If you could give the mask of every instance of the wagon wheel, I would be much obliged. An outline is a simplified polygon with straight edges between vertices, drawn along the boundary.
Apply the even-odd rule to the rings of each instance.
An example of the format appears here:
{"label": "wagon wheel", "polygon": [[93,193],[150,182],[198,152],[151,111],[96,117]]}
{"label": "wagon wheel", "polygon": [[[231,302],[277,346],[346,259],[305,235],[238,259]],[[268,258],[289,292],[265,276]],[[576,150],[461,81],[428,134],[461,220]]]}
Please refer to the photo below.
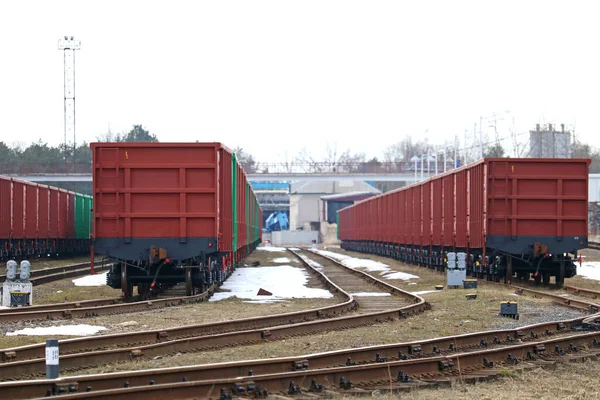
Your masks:
{"label": "wagon wheel", "polygon": [[128,300],[132,298],[133,292],[133,286],[129,283],[127,269],[127,265],[123,264],[121,264],[121,288],[126,300]]}
{"label": "wagon wheel", "polygon": [[145,300],[149,299],[150,291],[150,285],[147,283],[140,283],[137,285],[138,289],[138,293],[140,297],[140,299]]}
{"label": "wagon wheel", "polygon": [[192,280],[192,269],[190,268],[185,268],[185,278],[186,294],[187,296],[191,296],[195,294],[195,291]]}

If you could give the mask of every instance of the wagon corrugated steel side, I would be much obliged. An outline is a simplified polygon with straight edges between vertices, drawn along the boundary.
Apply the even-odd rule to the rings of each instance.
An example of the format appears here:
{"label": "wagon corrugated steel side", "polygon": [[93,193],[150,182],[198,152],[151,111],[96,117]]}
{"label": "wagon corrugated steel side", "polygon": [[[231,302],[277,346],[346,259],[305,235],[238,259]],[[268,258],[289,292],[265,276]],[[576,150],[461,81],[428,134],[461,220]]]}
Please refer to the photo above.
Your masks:
{"label": "wagon corrugated steel side", "polygon": [[32,241],[37,239],[39,234],[38,230],[39,210],[39,189],[37,184],[27,184],[25,187],[25,208],[24,223],[25,221],[24,233],[25,239],[29,239],[29,245],[32,246]]}
{"label": "wagon corrugated steel side", "polygon": [[[374,252],[392,246],[398,258],[425,264],[442,262],[443,254],[449,251],[462,251],[468,254],[467,264],[481,274],[482,266],[487,267],[487,273],[506,270],[510,275],[513,261],[522,273],[537,272],[546,267],[544,281],[551,272],[558,277],[564,274],[563,266],[566,262],[573,271],[571,259],[561,255],[565,253],[575,254],[578,250],[587,247],[587,199],[589,159],[485,159],[415,184],[363,201],[339,211],[340,228],[340,238],[346,247]],[[392,228],[396,233],[372,242],[374,227],[383,233]],[[394,207],[383,207],[380,215],[374,215],[380,200],[390,198]],[[527,259],[536,259],[537,267],[533,269],[533,263]],[[380,247],[379,240],[387,241]],[[507,265],[501,265],[505,256]],[[367,218],[361,216],[365,209]],[[556,272],[559,264],[562,272]],[[388,226],[381,226],[381,220]],[[544,253],[551,255],[550,260]]]}
{"label": "wagon corrugated steel side", "polygon": [[25,203],[25,191],[26,183],[21,181],[13,180],[12,183],[12,238],[20,240],[25,238],[25,217],[26,219],[25,210],[26,212]]}
{"label": "wagon corrugated steel side", "polygon": [[74,222],[75,218],[73,205],[75,193],[56,188],[6,177],[0,177],[0,248],[0,257],[21,259],[32,256],[45,256],[49,254],[70,255],[80,252],[87,253],[89,249],[89,240],[76,243],[76,238]]}
{"label": "wagon corrugated steel side", "polygon": [[8,255],[9,249],[9,241],[12,236],[12,194],[12,184],[10,178],[0,177],[0,253],[4,257]]}
{"label": "wagon corrugated steel side", "polygon": [[91,143],[94,160],[93,204],[94,214],[93,234],[96,252],[129,261],[134,255],[148,254],[151,245],[168,249],[167,255],[174,259],[183,260],[217,248],[218,228],[218,143],[129,143],[109,144]]}

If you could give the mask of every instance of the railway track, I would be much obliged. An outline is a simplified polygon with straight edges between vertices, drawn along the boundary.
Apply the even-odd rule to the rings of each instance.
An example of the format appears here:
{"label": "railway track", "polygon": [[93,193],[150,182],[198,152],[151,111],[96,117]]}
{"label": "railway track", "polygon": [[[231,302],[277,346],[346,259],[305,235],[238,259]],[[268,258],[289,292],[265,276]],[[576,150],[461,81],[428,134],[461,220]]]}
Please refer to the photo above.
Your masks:
{"label": "railway track", "polygon": [[[95,317],[102,315],[111,315],[145,311],[200,302],[207,300],[214,291],[216,286],[211,286],[208,290],[200,294],[192,296],[185,296],[159,297],[145,300],[141,300],[130,302],[124,302],[121,297],[52,304],[9,309],[0,309],[0,323],[23,321],[69,319]],[[168,289],[166,293],[170,293]]]}
{"label": "railway track", "polygon": [[[221,393],[254,394],[259,386],[272,392],[285,393],[290,389],[292,380],[302,391],[327,390],[341,391],[340,386],[367,389],[395,388],[445,379],[458,375],[494,374],[493,366],[552,360],[565,355],[595,354],[600,351],[600,334],[597,330],[596,321],[600,316],[595,303],[565,298],[557,294],[511,285],[522,296],[551,297],[554,301],[595,314],[571,320],[550,322],[514,329],[482,332],[414,342],[337,351],[304,356],[130,372],[70,377],[52,381],[25,381],[0,383],[0,391],[15,399],[64,393],[60,398],[139,398],[150,399],[168,396],[216,397]],[[298,251],[297,257],[328,273],[335,281],[335,267],[327,263],[319,266]],[[352,282],[358,285],[354,290],[364,290],[359,283],[343,276],[339,278],[348,284]],[[585,294],[592,296],[600,293],[586,290]],[[574,294],[581,294],[577,288],[571,288]],[[319,388],[318,383],[324,384],[326,388]],[[70,392],[86,392],[77,394],[66,394]]]}
{"label": "railway track", "polygon": [[554,322],[533,325],[515,329],[489,331],[410,342],[341,350],[324,353],[278,358],[183,367],[88,375],[72,376],[50,381],[43,380],[8,382],[0,383],[0,392],[12,399],[20,399],[45,396],[51,394],[67,393],[75,388],[79,391],[86,391],[88,387],[93,391],[122,389],[126,384],[132,387],[147,387],[151,381],[156,385],[173,384],[185,381],[206,381],[223,379],[232,380],[239,377],[275,374],[290,371],[305,371],[319,369],[330,369],[350,366],[365,367],[374,364],[437,358],[451,359],[457,355],[493,349],[506,349],[521,343],[539,342],[546,338],[559,339],[572,338],[574,333],[583,330],[582,318],[562,322],[558,324]]}
{"label": "railway track", "polygon": [[[35,285],[33,286],[63,279],[84,275],[90,272],[90,262],[74,264],[58,267],[36,270],[32,270],[30,280]],[[112,264],[105,265],[99,265],[95,266],[95,272],[101,272],[109,269]],[[6,282],[6,275],[0,275],[0,283]]]}
{"label": "railway track", "polygon": [[[365,279],[364,273],[358,274],[348,274],[348,268],[339,263],[316,253],[299,250],[294,250],[295,255],[301,259],[302,261],[311,265],[319,271],[325,274],[332,282],[341,287],[355,298],[358,306],[357,313],[370,313],[398,308],[408,304],[409,298],[403,293],[393,290],[386,286],[380,285],[374,285],[372,281]],[[321,259],[321,263],[317,263],[310,257],[315,255]]]}
{"label": "railway track", "polygon": [[[361,272],[342,266],[350,274],[361,277],[397,296],[409,300],[395,303],[395,308],[367,313],[357,313],[358,304],[351,294],[347,293],[315,268],[307,264],[331,291],[346,299],[340,304],[305,311],[244,319],[158,330],[60,340],[61,370],[77,370],[113,362],[127,361],[137,358],[196,351],[225,347],[259,343],[318,332],[346,329],[407,317],[411,314],[428,309],[429,305],[419,296],[411,294]],[[45,350],[44,343],[1,350],[0,379],[9,379],[24,376],[35,376],[45,373]],[[353,314],[346,316],[340,316],[347,313]]]}

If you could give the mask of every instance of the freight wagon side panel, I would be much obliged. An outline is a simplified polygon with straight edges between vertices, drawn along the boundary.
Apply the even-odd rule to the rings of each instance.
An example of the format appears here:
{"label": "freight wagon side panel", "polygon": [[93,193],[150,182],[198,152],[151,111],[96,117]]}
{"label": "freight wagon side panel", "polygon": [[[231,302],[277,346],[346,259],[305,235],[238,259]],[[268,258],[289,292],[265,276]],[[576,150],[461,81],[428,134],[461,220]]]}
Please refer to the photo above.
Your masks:
{"label": "freight wagon side panel", "polygon": [[67,224],[68,230],[68,239],[76,239],[76,230],[75,207],[75,192],[67,192],[68,202],[68,220]]}
{"label": "freight wagon side panel", "polygon": [[219,251],[233,251],[233,197],[232,154],[224,148],[219,149],[220,160],[219,158],[220,169],[219,174],[220,178],[219,189],[219,231]]}
{"label": "freight wagon side panel", "polygon": [[588,197],[589,159],[488,159],[487,180],[488,205],[487,210],[488,226],[486,242],[488,247],[499,249],[512,254],[529,254],[535,242],[547,246],[549,253],[566,253],[587,247],[588,223]]}
{"label": "freight wagon side panel", "polygon": [[127,260],[148,257],[151,245],[168,250],[166,256],[179,261],[202,254],[217,251],[218,217],[217,199],[218,193],[218,143],[92,143],[93,165],[94,240],[96,252]]}
{"label": "freight wagon side panel", "polygon": [[93,232],[93,220],[94,222],[93,213],[93,197],[85,195],[84,198],[85,208],[84,206],[85,222],[86,235],[85,239],[90,239]]}
{"label": "freight wagon side panel", "polygon": [[37,184],[27,184],[25,187],[25,193],[26,197],[25,204],[25,237],[29,239],[34,239],[38,237],[39,199],[39,190]]}
{"label": "freight wagon side panel", "polygon": [[391,242],[395,244],[401,243],[401,239],[402,230],[400,221],[402,212],[399,201],[399,194],[396,190],[390,193],[391,206],[390,209],[391,213],[388,215],[391,232]]}
{"label": "freight wagon side panel", "polygon": [[77,193],[79,194],[75,194],[75,202],[74,207],[75,205],[74,215],[75,223],[76,239],[85,239],[86,230],[87,226],[86,225],[85,217],[84,213],[85,205],[84,195]]}
{"label": "freight wagon side panel", "polygon": [[398,199],[398,209],[399,213],[398,224],[399,233],[398,240],[398,244],[402,244],[402,245],[406,244],[406,235],[408,231],[409,227],[406,222],[406,191],[404,190],[400,192],[396,192],[396,196]]}
{"label": "freight wagon side panel", "polygon": [[38,185],[39,196],[38,221],[38,238],[44,239],[51,238],[50,231],[50,217],[49,213],[50,207],[50,190],[47,186],[43,185]]}
{"label": "freight wagon side panel", "polygon": [[65,190],[59,189],[58,193],[58,197],[59,203],[58,202],[59,212],[58,236],[60,239],[64,239],[68,238],[69,230],[68,206],[68,194]]}
{"label": "freight wagon side panel", "polygon": [[443,215],[442,234],[442,245],[450,248],[454,246],[454,230],[455,216],[454,212],[455,208],[454,203],[455,199],[454,192],[454,174],[449,174],[442,177],[442,197],[443,207],[442,211]]}
{"label": "freight wagon side panel", "polygon": [[469,242],[469,248],[484,248],[484,235],[483,231],[484,227],[484,204],[485,200],[484,195],[485,185],[484,176],[486,165],[483,163],[479,163],[469,168],[468,173],[469,186],[468,193],[468,208],[469,212],[468,219],[468,231],[470,235]]}
{"label": "freight wagon side panel", "polygon": [[431,183],[431,194],[430,199],[432,206],[432,216],[430,229],[432,236],[432,244],[435,246],[441,246],[442,244],[443,221],[442,217],[443,205],[442,178],[434,178]]}
{"label": "freight wagon side panel", "polygon": [[421,245],[429,247],[431,243],[431,226],[432,220],[431,209],[432,205],[431,196],[431,181],[427,181],[420,185],[422,189],[421,192],[421,200],[422,210],[421,214],[422,218],[421,229]]}
{"label": "freight wagon side panel", "polygon": [[421,207],[421,185],[413,187],[409,189],[412,195],[412,206],[411,215],[412,221],[411,244],[415,246],[420,246],[421,242],[421,224],[422,220]]}
{"label": "freight wagon side panel", "polygon": [[26,217],[25,210],[26,212],[25,201],[25,189],[26,185],[24,182],[13,180],[12,195],[12,234],[14,239],[23,239],[25,236],[25,221]]}
{"label": "freight wagon side panel", "polygon": [[455,239],[455,246],[464,249],[468,246],[467,239],[467,206],[468,208],[467,200],[468,196],[467,181],[467,171],[465,168],[454,173],[455,198],[454,202],[455,210],[454,214],[455,216],[455,229],[454,233]]}
{"label": "freight wagon side panel", "polygon": [[50,238],[55,239],[59,237],[60,212],[59,203],[59,189],[49,187],[50,207],[49,212],[49,226]]}
{"label": "freight wagon side panel", "polygon": [[12,235],[12,184],[10,178],[0,177],[0,240],[9,239]]}

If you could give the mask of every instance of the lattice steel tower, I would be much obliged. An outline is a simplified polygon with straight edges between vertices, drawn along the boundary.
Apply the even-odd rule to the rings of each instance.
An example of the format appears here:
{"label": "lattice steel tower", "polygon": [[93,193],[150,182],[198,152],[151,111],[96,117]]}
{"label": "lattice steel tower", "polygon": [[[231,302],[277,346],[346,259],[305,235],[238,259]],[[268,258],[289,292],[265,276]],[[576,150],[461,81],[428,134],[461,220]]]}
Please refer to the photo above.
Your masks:
{"label": "lattice steel tower", "polygon": [[75,50],[81,49],[81,40],[75,40],[73,36],[65,36],[58,41],[58,49],[64,51],[64,134],[65,168],[65,172],[67,172],[67,137],[73,137],[73,162],[75,166],[76,137],[75,132]]}

